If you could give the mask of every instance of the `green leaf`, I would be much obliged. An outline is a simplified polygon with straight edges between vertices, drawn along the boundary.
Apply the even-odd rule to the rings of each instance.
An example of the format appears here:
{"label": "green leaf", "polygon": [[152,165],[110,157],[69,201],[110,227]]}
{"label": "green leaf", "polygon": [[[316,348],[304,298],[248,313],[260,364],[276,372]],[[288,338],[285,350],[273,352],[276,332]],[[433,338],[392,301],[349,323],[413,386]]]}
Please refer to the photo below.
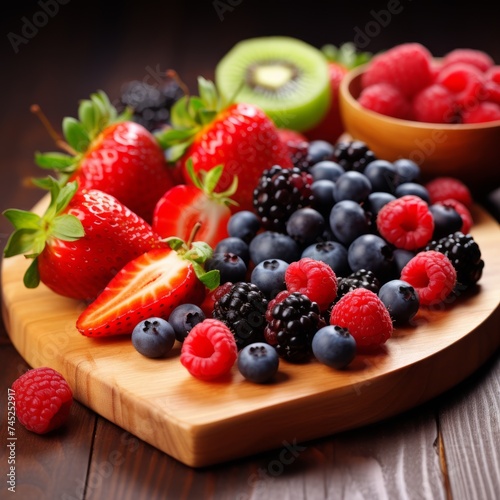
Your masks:
{"label": "green leaf", "polygon": [[3,214],[13,225],[17,229],[21,228],[38,230],[40,227],[40,216],[32,212],[16,209],[8,209],[3,212]]}
{"label": "green leaf", "polygon": [[69,214],[64,214],[56,217],[53,222],[52,233],[53,236],[64,241],[74,241],[79,239],[83,237],[85,233],[82,222],[76,216]]}
{"label": "green leaf", "polygon": [[14,231],[10,236],[6,245],[4,249],[4,257],[8,258],[16,255],[20,255],[25,254],[32,250],[34,241],[37,233],[39,229],[27,228],[21,228]]}
{"label": "green leaf", "polygon": [[218,109],[219,103],[218,93],[215,86],[213,82],[204,78],[200,76],[198,79],[198,86],[200,97],[204,104],[205,108],[214,111]]}
{"label": "green leaf", "polygon": [[169,237],[162,240],[164,241],[169,245],[172,250],[176,251],[182,248],[185,244],[184,240],[181,239],[177,237]]}
{"label": "green leaf", "polygon": [[190,98],[184,96],[174,103],[171,109],[171,123],[175,129],[192,129],[196,124],[194,118],[190,115],[189,110],[190,110],[189,103]]}
{"label": "green leaf", "polygon": [[28,288],[35,288],[39,285],[40,281],[38,266],[38,260],[34,259],[30,266],[28,268],[24,275],[23,280],[24,285]]}
{"label": "green leaf", "polygon": [[186,251],[185,257],[192,261],[197,263],[202,264],[212,257],[213,251],[211,247],[206,242],[200,241],[194,241],[191,246],[191,248],[187,253]]}
{"label": "green leaf", "polygon": [[63,120],[63,125],[62,125],[64,136],[69,144],[72,148],[79,152],[84,152],[88,147],[90,143],[90,139],[88,134],[82,124],[75,119],[71,117],[65,117]]}
{"label": "green leaf", "polygon": [[192,141],[174,145],[166,150],[165,154],[167,162],[174,163],[182,157],[189,147]]}
{"label": "green leaf", "polygon": [[97,129],[98,121],[96,114],[96,108],[92,101],[85,100],[80,103],[78,110],[79,119],[84,128],[87,132],[90,137],[93,137],[95,134]]}
{"label": "green leaf", "polygon": [[75,157],[63,153],[55,152],[42,153],[36,152],[35,155],[35,162],[39,167],[47,169],[60,170],[65,170],[69,168],[67,167],[75,166],[76,161]]}
{"label": "green leaf", "polygon": [[78,188],[78,182],[74,181],[66,184],[55,193],[56,199],[55,214],[60,214],[68,205],[76,192]]}
{"label": "green leaf", "polygon": [[200,129],[197,127],[190,129],[184,129],[180,130],[176,129],[169,129],[164,131],[158,132],[155,136],[161,148],[165,150],[174,145],[185,141],[191,139],[194,134]]}
{"label": "green leaf", "polygon": [[217,111],[208,110],[204,109],[200,109],[198,114],[199,118],[199,122],[203,125],[206,125],[210,123],[214,120],[217,115]]}
{"label": "green leaf", "polygon": [[214,167],[205,173],[203,181],[204,181],[204,189],[208,194],[212,194],[215,188],[216,188],[224,169],[223,165],[219,165]]}
{"label": "green leaf", "polygon": [[[196,264],[193,265],[193,266],[198,278],[209,290],[213,290],[219,286],[220,282],[220,274],[219,270],[212,270],[208,272],[201,272],[202,269],[204,271],[202,267]],[[199,274],[196,272],[198,267]]]}

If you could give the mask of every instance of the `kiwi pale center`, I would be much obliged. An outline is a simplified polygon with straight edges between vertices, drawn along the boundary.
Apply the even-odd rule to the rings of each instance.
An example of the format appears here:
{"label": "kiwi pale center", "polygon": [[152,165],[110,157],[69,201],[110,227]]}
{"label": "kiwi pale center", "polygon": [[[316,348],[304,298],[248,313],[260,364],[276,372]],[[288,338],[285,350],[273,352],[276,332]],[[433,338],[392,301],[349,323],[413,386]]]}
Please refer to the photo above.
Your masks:
{"label": "kiwi pale center", "polygon": [[267,92],[277,93],[281,93],[294,84],[299,75],[297,67],[287,61],[275,60],[268,60],[254,63],[247,68],[245,79],[247,85],[253,89],[260,90]]}

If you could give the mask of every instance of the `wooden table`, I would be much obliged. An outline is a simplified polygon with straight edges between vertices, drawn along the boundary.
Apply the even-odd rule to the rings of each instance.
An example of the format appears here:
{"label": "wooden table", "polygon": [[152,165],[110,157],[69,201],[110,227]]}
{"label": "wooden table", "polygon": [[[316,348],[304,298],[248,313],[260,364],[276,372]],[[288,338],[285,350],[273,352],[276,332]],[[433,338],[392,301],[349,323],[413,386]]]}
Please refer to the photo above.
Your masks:
{"label": "wooden table", "polygon": [[[351,498],[494,499],[500,496],[500,353],[496,352],[487,363],[463,383],[426,404],[384,422],[310,442],[301,443],[287,442],[280,448],[259,455],[203,469],[190,469],[77,403],[72,407],[71,424],[48,436],[35,435],[16,424],[16,499],[41,499],[259,499],[291,498],[296,499]],[[214,64],[236,40],[250,36],[285,32],[319,45],[327,42],[340,43],[353,38],[355,26],[361,29],[371,20],[370,8],[345,10],[337,25],[316,19],[306,26],[297,12],[242,2],[227,2],[222,17],[210,1],[194,16],[192,3],[172,2],[160,9],[141,1],[141,10],[125,2],[118,8],[111,3],[74,2],[63,5],[16,51],[6,42],[3,46],[6,64],[2,82],[1,145],[2,181],[0,185],[1,208],[30,208],[40,198],[40,192],[26,187],[25,178],[40,174],[33,164],[33,151],[54,149],[48,137],[28,110],[31,103],[38,102],[57,126],[64,115],[75,115],[77,100],[100,88],[116,96],[121,83],[131,78],[154,78],[155,71],[172,67],[179,71],[189,85],[194,85],[196,74],[211,75]],[[420,40],[438,53],[459,46],[475,46],[486,49],[500,62],[499,48],[494,43],[494,14],[486,12],[477,22],[457,7],[455,27],[444,28],[445,12],[435,11],[431,21],[446,31],[435,41],[431,30],[420,30],[428,15],[419,1],[421,8],[408,4],[377,37],[373,38],[365,50],[376,51],[409,38]],[[0,469],[1,473],[0,498],[9,498],[6,480],[9,454],[6,447],[7,389],[28,367],[13,347],[2,322],[0,326],[0,384],[2,388],[0,425]],[[31,20],[41,6],[16,6],[17,11],[6,20],[1,34],[21,33],[24,15]],[[3,246],[11,229],[5,220],[0,220],[0,234]],[[411,37],[404,32],[410,25]]]}

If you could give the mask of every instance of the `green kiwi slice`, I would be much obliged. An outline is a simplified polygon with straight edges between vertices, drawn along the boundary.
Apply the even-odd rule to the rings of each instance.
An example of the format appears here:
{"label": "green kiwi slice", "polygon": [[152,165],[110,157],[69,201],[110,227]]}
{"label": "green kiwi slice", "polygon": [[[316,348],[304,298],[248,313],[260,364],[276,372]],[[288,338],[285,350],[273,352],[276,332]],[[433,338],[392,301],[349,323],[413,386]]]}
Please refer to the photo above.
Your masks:
{"label": "green kiwi slice", "polygon": [[322,119],[328,108],[330,100],[330,87],[327,60],[320,50],[296,38],[275,36],[246,39],[236,44],[217,64],[215,72],[215,81],[222,98],[231,102],[244,102],[253,104],[263,109],[278,127],[302,131],[310,129]]}

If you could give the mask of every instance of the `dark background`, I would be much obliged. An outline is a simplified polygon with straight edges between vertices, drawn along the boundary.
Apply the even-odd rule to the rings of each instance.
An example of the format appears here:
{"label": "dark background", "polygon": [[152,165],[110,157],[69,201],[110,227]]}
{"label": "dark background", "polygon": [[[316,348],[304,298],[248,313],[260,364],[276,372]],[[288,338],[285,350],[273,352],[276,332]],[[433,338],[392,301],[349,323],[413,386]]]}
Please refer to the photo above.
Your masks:
{"label": "dark background", "polygon": [[[103,89],[115,100],[123,83],[131,79],[147,79],[154,83],[154,75],[169,68],[175,69],[190,88],[194,90],[197,75],[212,77],[215,64],[239,40],[255,36],[288,35],[300,38],[318,47],[329,42],[338,45],[348,41],[361,41],[362,49],[373,52],[384,50],[398,43],[414,41],[422,43],[437,57],[456,47],[470,47],[485,50],[500,64],[500,10],[495,2],[474,1],[462,5],[416,0],[385,0],[372,2],[338,1],[325,2],[310,0],[305,2],[238,0],[152,2],[147,0],[114,2],[75,0],[60,0],[64,5],[55,0],[10,2],[2,14],[0,36],[2,75],[0,79],[2,102],[0,109],[0,163],[2,183],[11,183],[14,189],[0,203],[0,210],[10,207],[29,208],[41,195],[35,190],[19,199],[15,188],[27,178],[41,173],[32,161],[35,150],[45,151],[54,149],[52,142],[28,107],[38,102],[56,127],[60,127],[64,115],[76,116],[78,101],[98,89]],[[22,36],[28,22],[36,21],[40,26],[14,50],[11,39],[16,35]],[[1,218],[0,235],[4,239],[11,226]],[[43,16],[43,5],[56,14]],[[361,39],[360,32],[368,33],[368,38]]]}

